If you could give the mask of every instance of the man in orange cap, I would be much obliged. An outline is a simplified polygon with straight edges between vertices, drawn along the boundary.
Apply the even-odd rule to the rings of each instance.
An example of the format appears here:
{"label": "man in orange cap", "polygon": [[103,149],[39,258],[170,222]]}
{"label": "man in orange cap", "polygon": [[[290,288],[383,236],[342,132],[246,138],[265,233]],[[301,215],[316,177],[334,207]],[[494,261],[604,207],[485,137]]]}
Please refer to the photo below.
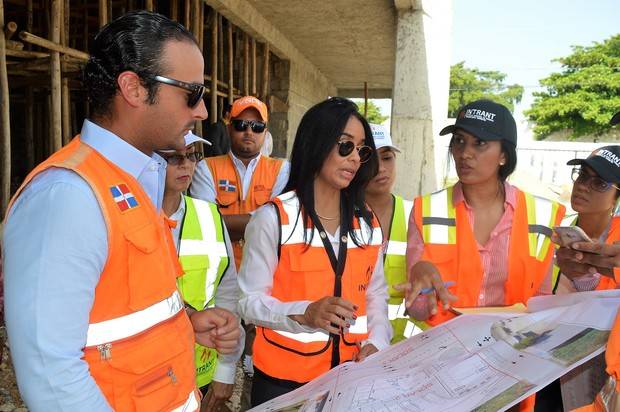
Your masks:
{"label": "man in orange cap", "polygon": [[231,120],[227,127],[231,140],[231,151],[227,154],[208,158],[198,164],[190,191],[193,197],[212,202],[217,203],[224,220],[234,247],[235,260],[238,271],[240,264],[244,233],[251,214],[270,199],[280,194],[288,179],[289,165],[287,161],[264,156],[260,152],[267,131],[268,111],[265,104],[254,96],[246,96],[234,101],[231,110]]}

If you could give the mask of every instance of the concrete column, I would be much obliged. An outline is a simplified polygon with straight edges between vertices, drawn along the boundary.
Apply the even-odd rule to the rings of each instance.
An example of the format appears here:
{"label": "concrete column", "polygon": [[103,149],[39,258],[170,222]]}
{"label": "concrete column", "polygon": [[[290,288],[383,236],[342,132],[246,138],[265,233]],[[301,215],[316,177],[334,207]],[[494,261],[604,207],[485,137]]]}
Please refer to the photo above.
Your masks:
{"label": "concrete column", "polygon": [[395,144],[404,151],[397,159],[397,176],[395,192],[409,198],[438,189],[437,176],[442,174],[437,172],[444,166],[439,162],[435,162],[435,146],[439,158],[445,157],[445,146],[437,134],[446,123],[448,102],[452,13],[452,0],[394,0],[398,15],[397,22],[395,69],[392,103],[391,134]]}

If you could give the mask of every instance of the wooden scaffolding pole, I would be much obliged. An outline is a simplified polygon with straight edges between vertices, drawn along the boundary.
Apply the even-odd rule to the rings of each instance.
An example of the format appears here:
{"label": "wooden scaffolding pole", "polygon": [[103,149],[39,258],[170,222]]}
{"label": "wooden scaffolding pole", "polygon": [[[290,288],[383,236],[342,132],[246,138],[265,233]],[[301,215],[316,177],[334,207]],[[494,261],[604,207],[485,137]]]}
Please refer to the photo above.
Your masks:
{"label": "wooden scaffolding pole", "polygon": [[[60,55],[59,51],[52,51],[50,56],[51,70],[51,111],[50,116],[52,120],[52,138],[51,153],[59,150],[62,146],[62,111],[61,80],[61,68]],[[52,22],[51,29],[51,42],[56,44],[60,43],[61,9],[62,5],[61,0],[52,0],[51,17]]]}
{"label": "wooden scaffolding pole", "polygon": [[228,45],[228,103],[232,105],[234,98],[234,93],[233,80],[234,72],[233,68],[234,62],[233,32],[232,22],[228,21],[227,29]]}
{"label": "wooden scaffolding pole", "polygon": [[[107,24],[108,20],[108,9],[107,0],[99,0],[99,5],[98,9],[99,13],[99,26],[100,28]],[[84,6],[85,13],[87,13],[88,8],[87,7],[87,3],[85,3]],[[87,24],[84,25],[87,27]],[[86,19],[85,22],[87,21]]]}
{"label": "wooden scaffolding pole", "polygon": [[251,44],[251,49],[252,69],[251,92],[252,96],[257,96],[257,65],[256,44],[256,40],[252,37]]}
{"label": "wooden scaffolding pole", "polygon": [[[65,76],[62,80],[62,136],[63,145],[67,144],[71,138],[71,114],[70,110],[71,104],[70,100],[69,79]],[[64,0],[63,14],[63,18],[61,34],[61,45],[65,47],[69,45],[69,32],[70,0]]]}
{"label": "wooden scaffolding pole", "polygon": [[183,25],[188,29],[190,29],[191,17],[191,13],[190,15],[192,4],[194,3],[190,0],[185,0],[184,3],[184,16]]}
{"label": "wooden scaffolding pole", "polygon": [[249,83],[249,37],[247,33],[244,33],[243,64],[243,94],[247,96],[250,90]]}
{"label": "wooden scaffolding pole", "polygon": [[[34,129],[34,94],[32,86],[26,86],[26,91],[25,138],[27,170],[29,171],[34,168],[35,160]],[[34,19],[33,12],[33,0],[27,0],[27,11],[26,30],[30,32],[33,30],[33,23]],[[31,49],[31,44],[26,44],[27,49]]]}
{"label": "wooden scaffolding pole", "polygon": [[[50,50],[53,52],[62,53],[75,58],[81,61],[87,62],[89,56],[87,53],[68,47],[59,44],[59,41],[52,41],[45,39],[25,31],[21,31],[19,34],[20,39],[25,42],[33,44]],[[58,31],[58,40],[60,39],[60,31]],[[60,24],[58,24],[58,28],[59,30]],[[62,0],[58,0],[59,3]],[[58,23],[60,22],[58,19]]]}
{"label": "wooden scaffolding pole", "polygon": [[266,102],[269,89],[268,87],[269,79],[269,66],[270,48],[269,43],[265,43],[264,46],[263,62],[262,73],[261,92],[260,96],[262,101]]}
{"label": "wooden scaffolding pole", "polygon": [[171,0],[170,5],[170,17],[172,20],[179,21],[178,16],[178,14],[179,0]]}
{"label": "wooden scaffolding pole", "polygon": [[[191,29],[195,37],[198,42],[201,52],[202,50],[202,43],[203,23],[202,14],[201,10],[203,5],[202,0],[192,0],[191,7],[192,11],[191,15],[192,21]],[[202,122],[197,120],[195,127],[195,131],[200,137],[202,134]]]}
{"label": "wooden scaffolding pole", "polygon": [[2,131],[0,151],[1,176],[0,183],[0,213],[4,216],[10,197],[11,163],[11,149],[9,93],[6,54],[6,45],[4,33],[4,0],[0,0],[0,97],[0,104],[2,111],[0,121],[2,125]]}
{"label": "wooden scaffolding pole", "polygon": [[217,11],[213,10],[213,20],[211,38],[211,88],[210,111],[210,123],[214,123],[218,120],[217,101],[217,93],[218,87],[217,83],[218,75],[218,36],[219,28],[218,30],[219,20]]}
{"label": "wooden scaffolding pole", "polygon": [[154,9],[154,1],[152,0],[145,0],[145,9],[148,11],[153,11]]}

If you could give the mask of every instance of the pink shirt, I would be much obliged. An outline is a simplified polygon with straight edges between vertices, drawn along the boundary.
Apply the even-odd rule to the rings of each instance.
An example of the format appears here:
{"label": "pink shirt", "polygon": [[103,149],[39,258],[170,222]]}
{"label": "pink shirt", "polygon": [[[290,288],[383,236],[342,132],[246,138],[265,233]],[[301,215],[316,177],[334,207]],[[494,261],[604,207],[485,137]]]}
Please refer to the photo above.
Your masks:
{"label": "pink shirt", "polygon": [[[511,231],[516,201],[516,188],[505,181],[504,185],[505,195],[504,212],[498,223],[491,233],[487,242],[483,245],[477,244],[483,268],[483,276],[480,293],[478,297],[478,306],[496,306],[504,304],[505,289],[508,273],[508,257]],[[410,216],[407,247],[407,266],[410,272],[412,266],[420,260],[424,247],[423,239],[414,219],[415,214],[413,210]],[[470,224],[473,231],[474,219],[474,211],[467,203],[464,197],[461,185],[459,181],[454,187],[452,200],[454,205],[464,202]],[[551,285],[553,261],[551,261],[545,278],[536,294],[541,295],[551,294]]]}

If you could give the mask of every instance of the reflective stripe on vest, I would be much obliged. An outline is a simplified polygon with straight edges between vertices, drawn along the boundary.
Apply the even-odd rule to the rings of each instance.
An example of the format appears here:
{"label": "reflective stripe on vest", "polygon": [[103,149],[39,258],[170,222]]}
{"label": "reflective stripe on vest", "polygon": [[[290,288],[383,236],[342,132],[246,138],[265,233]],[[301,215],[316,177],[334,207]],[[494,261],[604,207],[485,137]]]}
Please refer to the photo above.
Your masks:
{"label": "reflective stripe on vest", "polygon": [[97,323],[90,324],[88,328],[86,347],[90,347],[105,343],[113,342],[122,339],[130,337],[146,330],[166,320],[171,318],[183,309],[184,305],[178,291],[174,291],[171,296],[161,301],[142,310],[137,311],[127,315]]}
{"label": "reflective stripe on vest", "polygon": [[198,399],[196,391],[192,391],[189,395],[185,403],[182,405],[170,411],[173,412],[190,412],[197,411],[199,406],[199,399]]}
{"label": "reflective stripe on vest", "polygon": [[185,196],[186,208],[186,213],[182,229],[179,250],[179,258],[186,273],[195,267],[205,271],[204,273],[191,273],[191,277],[199,277],[199,284],[204,285],[204,290],[198,291],[193,288],[185,287],[184,282],[196,284],[196,279],[188,279],[183,276],[177,280],[185,301],[189,303],[194,309],[201,310],[206,307],[214,298],[217,285],[229,263],[229,259],[226,249],[222,227],[221,217],[217,210],[217,206],[201,200]]}
{"label": "reflective stripe on vest", "polygon": [[[423,237],[424,243],[447,244],[456,244],[456,210],[452,201],[453,186],[422,197]],[[559,208],[559,204],[523,191],[526,202],[528,224],[529,256],[536,257],[538,261],[543,261],[551,245],[550,239]]]}
{"label": "reflective stripe on vest", "polygon": [[423,225],[422,236],[425,244],[431,243],[442,244],[456,244],[456,230],[455,209],[452,202],[452,198],[453,186],[427,195],[422,197],[422,207]]}
{"label": "reflective stripe on vest", "polygon": [[[303,343],[322,342],[327,342],[329,339],[329,335],[323,332],[303,333],[294,333],[286,331],[274,330],[274,332],[286,337]],[[351,327],[346,331],[349,333],[368,333],[367,324],[367,316],[359,316],[355,321],[351,323]]]}
{"label": "reflective stripe on vest", "polygon": [[392,219],[390,236],[388,240],[388,245],[386,251],[386,255],[391,255],[406,256],[407,234],[410,214],[413,207],[413,202],[406,200],[399,196],[395,196],[394,213]]}

